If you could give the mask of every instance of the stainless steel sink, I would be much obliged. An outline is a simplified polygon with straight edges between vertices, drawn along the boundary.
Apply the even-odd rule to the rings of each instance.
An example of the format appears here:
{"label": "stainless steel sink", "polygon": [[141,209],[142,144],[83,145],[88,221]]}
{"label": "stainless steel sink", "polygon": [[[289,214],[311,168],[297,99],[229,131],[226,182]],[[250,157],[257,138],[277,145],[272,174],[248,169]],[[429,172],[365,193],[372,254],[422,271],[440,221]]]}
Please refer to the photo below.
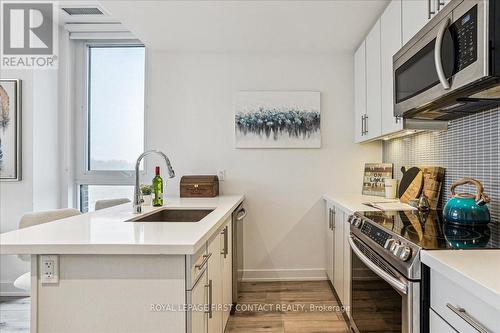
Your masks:
{"label": "stainless steel sink", "polygon": [[144,215],[137,218],[131,219],[126,222],[198,222],[213,211],[213,209],[173,209],[165,208],[160,210],[153,213]]}

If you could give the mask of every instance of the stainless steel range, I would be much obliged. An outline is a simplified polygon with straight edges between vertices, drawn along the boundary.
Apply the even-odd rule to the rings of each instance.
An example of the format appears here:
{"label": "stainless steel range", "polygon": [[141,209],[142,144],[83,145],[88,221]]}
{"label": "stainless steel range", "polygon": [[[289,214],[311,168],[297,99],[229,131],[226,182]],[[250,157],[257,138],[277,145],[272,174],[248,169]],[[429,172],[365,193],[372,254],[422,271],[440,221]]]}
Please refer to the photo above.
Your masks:
{"label": "stainless steel range", "polygon": [[500,226],[496,223],[480,227],[467,227],[444,223],[440,210],[425,213],[414,211],[376,211],[374,212],[358,212],[348,218],[351,225],[351,234],[349,240],[352,254],[351,271],[351,328],[358,333],[373,332],[399,332],[407,333],[428,332],[428,269],[420,264],[420,250],[487,248],[498,248],[500,244]]}

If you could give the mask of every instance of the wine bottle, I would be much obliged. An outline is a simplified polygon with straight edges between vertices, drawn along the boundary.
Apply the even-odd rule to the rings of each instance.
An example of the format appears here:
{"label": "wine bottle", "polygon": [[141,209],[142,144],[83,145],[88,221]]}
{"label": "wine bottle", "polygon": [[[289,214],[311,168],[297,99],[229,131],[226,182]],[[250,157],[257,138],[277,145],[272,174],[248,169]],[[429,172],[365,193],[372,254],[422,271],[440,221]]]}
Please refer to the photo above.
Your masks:
{"label": "wine bottle", "polygon": [[156,176],[154,177],[152,182],[154,194],[153,201],[153,206],[157,207],[159,206],[163,206],[163,180],[161,176],[160,175],[160,167],[156,165],[155,172]]}

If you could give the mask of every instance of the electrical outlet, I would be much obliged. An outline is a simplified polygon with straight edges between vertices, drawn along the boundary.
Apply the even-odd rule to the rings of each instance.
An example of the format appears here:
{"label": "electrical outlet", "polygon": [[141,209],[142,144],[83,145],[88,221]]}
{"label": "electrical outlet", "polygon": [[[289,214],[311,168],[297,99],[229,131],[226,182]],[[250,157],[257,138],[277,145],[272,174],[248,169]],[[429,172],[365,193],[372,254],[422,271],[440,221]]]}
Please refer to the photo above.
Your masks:
{"label": "electrical outlet", "polygon": [[40,255],[41,261],[40,265],[41,275],[40,279],[43,284],[57,284],[59,281],[59,255]]}
{"label": "electrical outlet", "polygon": [[217,174],[219,181],[224,181],[226,176],[226,170],[219,170],[218,169]]}

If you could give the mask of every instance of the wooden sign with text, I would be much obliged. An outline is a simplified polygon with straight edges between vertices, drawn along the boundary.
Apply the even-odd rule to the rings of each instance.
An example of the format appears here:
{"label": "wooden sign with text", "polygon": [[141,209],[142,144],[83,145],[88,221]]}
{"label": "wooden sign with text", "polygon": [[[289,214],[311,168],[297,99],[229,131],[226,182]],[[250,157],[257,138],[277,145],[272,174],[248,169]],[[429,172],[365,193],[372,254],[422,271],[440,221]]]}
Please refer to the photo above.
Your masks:
{"label": "wooden sign with text", "polygon": [[393,164],[389,163],[367,163],[365,164],[362,194],[366,195],[380,196],[385,197],[385,189],[384,180],[393,178]]}

